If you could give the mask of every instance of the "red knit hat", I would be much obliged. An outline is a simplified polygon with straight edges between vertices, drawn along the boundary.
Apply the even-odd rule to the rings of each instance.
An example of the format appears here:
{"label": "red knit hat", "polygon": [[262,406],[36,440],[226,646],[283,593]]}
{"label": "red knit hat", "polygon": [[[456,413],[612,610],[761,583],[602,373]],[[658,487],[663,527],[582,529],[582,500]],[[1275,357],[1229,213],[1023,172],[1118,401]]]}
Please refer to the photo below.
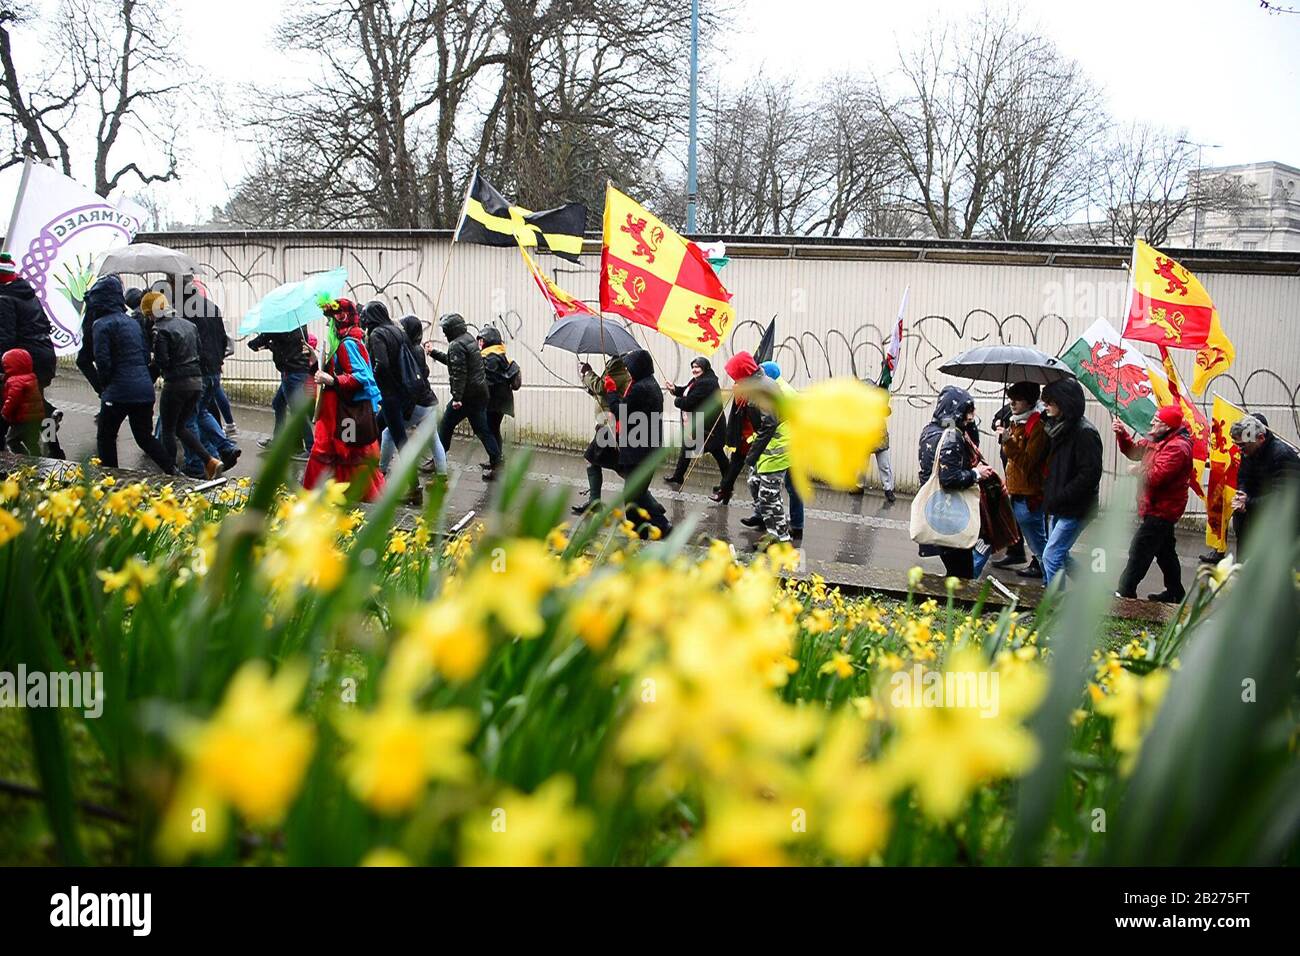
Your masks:
{"label": "red knit hat", "polygon": [[0,253],[0,283],[7,283],[19,277],[19,273],[16,265],[12,257],[8,252]]}
{"label": "red knit hat", "polygon": [[1163,423],[1172,430],[1177,430],[1183,426],[1184,422],[1184,415],[1181,407],[1173,405],[1167,405],[1159,408],[1156,414],[1157,419]]}
{"label": "red knit hat", "polygon": [[345,298],[330,301],[322,306],[323,313],[333,321],[336,328],[341,329],[349,328],[359,324],[359,317],[356,305],[353,301]]}
{"label": "red knit hat", "polygon": [[749,351],[739,351],[725,363],[725,372],[736,382],[753,376],[760,368]]}

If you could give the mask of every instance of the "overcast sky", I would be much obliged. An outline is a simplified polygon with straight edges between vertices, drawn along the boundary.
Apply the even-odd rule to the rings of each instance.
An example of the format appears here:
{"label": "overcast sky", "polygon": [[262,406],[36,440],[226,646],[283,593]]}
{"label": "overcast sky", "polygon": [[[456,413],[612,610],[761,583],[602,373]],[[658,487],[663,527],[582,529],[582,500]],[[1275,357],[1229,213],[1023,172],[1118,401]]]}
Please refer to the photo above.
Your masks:
{"label": "overcast sky", "polygon": [[[1275,160],[1300,165],[1300,15],[1268,15],[1255,0],[1184,0],[1174,3],[1145,0],[1022,0],[1023,18],[1083,65],[1105,89],[1110,111],[1119,121],[1144,120],[1187,130],[1190,139],[1223,145],[1204,154],[1205,165]],[[737,14],[722,35],[725,54],[707,63],[703,83],[740,84],[759,67],[809,86],[830,72],[851,71],[887,73],[896,61],[896,48],[933,22],[959,21],[980,7],[976,0],[736,0]],[[289,4],[281,0],[174,0],[184,14],[188,57],[200,73],[234,93],[241,82],[254,81],[263,86],[302,74],[302,66],[286,61],[272,46],[272,30]],[[157,197],[172,217],[193,221],[224,200],[245,171],[246,151],[215,129],[212,117],[199,115],[181,182],[158,187]],[[18,181],[17,168],[0,173],[0,209],[8,210]]]}

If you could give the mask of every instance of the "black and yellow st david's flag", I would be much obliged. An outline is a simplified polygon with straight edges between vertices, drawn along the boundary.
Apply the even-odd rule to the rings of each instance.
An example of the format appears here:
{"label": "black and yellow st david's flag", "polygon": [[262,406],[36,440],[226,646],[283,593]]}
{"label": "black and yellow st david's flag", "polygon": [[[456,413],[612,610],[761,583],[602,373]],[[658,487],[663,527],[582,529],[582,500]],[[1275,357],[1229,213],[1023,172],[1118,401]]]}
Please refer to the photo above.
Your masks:
{"label": "black and yellow st david's flag", "polygon": [[453,240],[496,246],[536,246],[576,263],[582,250],[587,214],[585,204],[571,203],[549,210],[534,212],[511,204],[489,183],[476,170],[471,181],[463,213]]}

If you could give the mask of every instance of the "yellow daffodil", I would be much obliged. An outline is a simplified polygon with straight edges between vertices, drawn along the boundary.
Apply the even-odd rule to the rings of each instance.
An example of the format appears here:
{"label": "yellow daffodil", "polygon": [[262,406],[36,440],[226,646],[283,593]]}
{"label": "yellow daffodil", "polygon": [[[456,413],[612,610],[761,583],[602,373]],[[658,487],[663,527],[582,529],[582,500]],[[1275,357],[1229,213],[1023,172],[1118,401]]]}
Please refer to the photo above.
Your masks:
{"label": "yellow daffodil", "polygon": [[412,809],[430,780],[460,782],[470,778],[475,764],[463,749],[475,731],[475,720],[468,711],[458,710],[418,713],[404,695],[386,698],[373,712],[343,711],[338,718],[339,733],[350,746],[342,761],[342,768],[354,793],[379,813],[394,814]]}
{"label": "yellow daffodil", "polygon": [[[185,760],[184,774],[159,831],[158,852],[166,859],[179,860],[192,851],[212,848],[224,832],[226,811],[232,807],[254,826],[272,825],[280,821],[300,787],[316,741],[312,723],[293,713],[307,683],[308,669],[303,663],[284,664],[273,677],[264,661],[254,660],[245,663],[230,681],[220,705],[209,720],[177,729],[178,746]],[[193,827],[196,811],[204,815],[207,833]]]}
{"label": "yellow daffodil", "polygon": [[24,525],[15,515],[6,509],[0,508],[0,548],[22,532]]}
{"label": "yellow daffodil", "polygon": [[502,794],[494,805],[466,819],[461,828],[462,864],[472,866],[570,866],[581,864],[583,847],[595,826],[589,811],[574,806],[575,786],[567,776],[554,776],[543,783],[529,796],[510,791]]}
{"label": "yellow daffodil", "polygon": [[104,593],[114,593],[119,590],[124,590],[124,601],[129,606],[133,606],[139,602],[143,588],[151,586],[157,582],[160,572],[158,568],[149,565],[133,555],[126,562],[120,570],[114,572],[101,570],[96,573],[104,583]]}
{"label": "yellow daffodil", "polygon": [[1112,718],[1111,740],[1114,746],[1123,756],[1120,768],[1124,775],[1131,771],[1139,752],[1143,737],[1155,719],[1170,681],[1170,673],[1165,670],[1155,670],[1142,677],[1122,669],[1112,680],[1109,694],[1093,702],[1096,713]]}
{"label": "yellow daffodil", "polygon": [[838,377],[816,383],[783,401],[782,409],[789,437],[790,475],[800,494],[807,499],[812,497],[811,478],[819,478],[838,491],[854,490],[870,456],[882,443],[889,404],[888,394],[855,378]]}

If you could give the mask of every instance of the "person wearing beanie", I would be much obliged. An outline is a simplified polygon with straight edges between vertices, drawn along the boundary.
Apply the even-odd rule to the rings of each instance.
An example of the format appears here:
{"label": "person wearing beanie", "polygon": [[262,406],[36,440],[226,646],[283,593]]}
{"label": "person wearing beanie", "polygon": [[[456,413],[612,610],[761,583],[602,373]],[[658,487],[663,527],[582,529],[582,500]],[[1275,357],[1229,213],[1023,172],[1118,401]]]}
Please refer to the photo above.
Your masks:
{"label": "person wearing beanie", "polygon": [[994,430],[1000,444],[1005,473],[1007,492],[1011,496],[1012,508],[1024,542],[1017,556],[1009,548],[1007,557],[994,563],[994,567],[1005,568],[1025,563],[1025,547],[1030,551],[1030,563],[1016,572],[1021,576],[1035,578],[1042,577],[1041,559],[1047,536],[1043,499],[1044,472],[1048,451],[1048,437],[1042,421],[1044,408],[1040,401],[1040,387],[1037,383],[1017,382],[1007,390],[1006,418],[994,417]]}
{"label": "person wearing beanie", "polygon": [[482,354],[475,337],[469,333],[466,321],[460,314],[452,313],[441,317],[439,325],[448,342],[447,351],[434,348],[431,342],[424,342],[425,353],[438,362],[447,366],[451,398],[439,426],[439,438],[445,450],[450,453],[453,430],[462,421],[468,420],[472,430],[487,452],[487,466],[480,475],[484,481],[494,481],[502,458],[501,448],[492,433],[488,419],[489,390]]}
{"label": "person wearing beanie", "polygon": [[[0,253],[0,356],[11,349],[23,349],[30,356],[37,383],[43,394],[51,384],[56,372],[56,357],[52,335],[52,327],[32,284],[21,275],[11,255],[7,253]],[[44,400],[44,418],[55,425],[44,452],[50,457],[64,458],[57,436],[57,423],[61,416],[48,400]],[[0,431],[0,446],[3,446],[3,433]]]}
{"label": "person wearing beanie", "polygon": [[202,392],[188,427],[200,438],[207,454],[199,458],[186,448],[185,471],[196,478],[203,468],[203,461],[209,454],[220,458],[226,471],[233,469],[242,452],[222,426],[215,403],[229,340],[221,312],[217,305],[209,299],[202,288],[190,277],[181,277],[181,305],[177,310],[181,317],[195,326],[198,334]]}
{"label": "person wearing beanie", "polygon": [[1137,463],[1130,469],[1141,478],[1138,502],[1139,525],[1130,546],[1128,561],[1120,578],[1117,596],[1135,599],[1137,586],[1146,575],[1154,558],[1163,575],[1164,590],[1148,595],[1148,600],[1177,603],[1185,596],[1176,546],[1175,525],[1185,510],[1189,488],[1194,480],[1192,436],[1185,426],[1182,408],[1171,405],[1159,408],[1152,419],[1147,436],[1135,440],[1117,417],[1111,425],[1122,455]]}
{"label": "person wearing beanie", "polygon": [[153,320],[153,334],[151,371],[164,381],[159,401],[160,438],[167,460],[174,463],[178,438],[187,450],[202,464],[204,476],[210,480],[220,475],[224,468],[223,461],[207,452],[192,424],[203,389],[198,331],[194,323],[179,317],[162,292],[148,292],[141,299],[141,309],[147,320]]}
{"label": "person wearing beanie", "polygon": [[736,396],[746,402],[744,407],[754,424],[753,435],[744,465],[749,471],[748,482],[756,514],[741,520],[743,526],[764,531],[754,548],[761,552],[775,542],[791,543],[792,538],[782,495],[789,467],[787,426],[778,409],[778,400],[783,393],[778,383],[767,377],[749,352],[741,351],[732,356],[725,365],[725,370],[735,383]]}
{"label": "person wearing beanie", "polygon": [[674,405],[681,411],[683,434],[682,448],[674,471],[666,480],[667,484],[683,485],[691,461],[703,454],[711,455],[719,467],[720,477],[727,474],[729,463],[725,450],[725,429],[720,400],[720,383],[708,359],[698,355],[690,363],[691,380],[685,385],[679,386],[672,382],[665,382],[665,389],[674,396]]}
{"label": "person wearing beanie", "polygon": [[0,371],[3,377],[3,403],[0,409],[0,417],[8,428],[8,447],[14,452],[35,456],[40,454],[40,430],[44,415],[44,397],[33,370],[31,357],[23,348],[7,350],[0,358]]}

